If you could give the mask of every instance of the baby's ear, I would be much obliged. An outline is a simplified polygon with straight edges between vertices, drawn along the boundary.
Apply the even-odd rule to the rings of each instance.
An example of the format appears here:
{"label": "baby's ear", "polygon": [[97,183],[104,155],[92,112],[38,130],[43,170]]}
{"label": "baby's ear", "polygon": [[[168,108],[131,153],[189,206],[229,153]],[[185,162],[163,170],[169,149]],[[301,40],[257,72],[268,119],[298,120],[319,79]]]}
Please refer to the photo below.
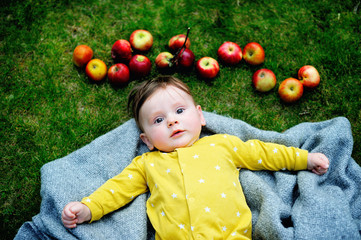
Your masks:
{"label": "baby's ear", "polygon": [[154,146],[148,138],[145,133],[141,133],[140,136],[141,140],[146,144],[150,151],[152,151],[154,148]]}
{"label": "baby's ear", "polygon": [[201,125],[204,126],[206,125],[206,121],[204,117],[202,109],[200,105],[197,105],[196,107],[201,121]]}

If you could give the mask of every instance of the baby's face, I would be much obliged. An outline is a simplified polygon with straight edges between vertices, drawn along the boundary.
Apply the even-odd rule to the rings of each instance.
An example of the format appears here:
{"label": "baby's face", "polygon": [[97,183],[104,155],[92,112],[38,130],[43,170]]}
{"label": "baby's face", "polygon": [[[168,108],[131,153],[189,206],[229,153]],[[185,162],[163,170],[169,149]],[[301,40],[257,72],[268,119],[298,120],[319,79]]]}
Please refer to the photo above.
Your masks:
{"label": "baby's face", "polygon": [[199,137],[202,127],[206,124],[200,105],[196,106],[191,96],[177,87],[170,85],[165,88],[161,88],[154,92],[144,103],[140,109],[139,114],[140,123],[144,131],[140,136],[143,141],[151,151],[155,148],[161,151],[170,152],[177,148],[191,146]]}

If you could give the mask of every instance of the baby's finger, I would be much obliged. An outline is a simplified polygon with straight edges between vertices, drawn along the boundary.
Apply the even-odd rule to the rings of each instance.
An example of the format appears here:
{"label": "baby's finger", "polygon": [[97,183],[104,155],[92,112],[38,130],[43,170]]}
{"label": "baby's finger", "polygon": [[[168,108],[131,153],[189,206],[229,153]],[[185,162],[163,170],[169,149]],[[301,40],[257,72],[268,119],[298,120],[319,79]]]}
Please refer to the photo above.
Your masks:
{"label": "baby's finger", "polygon": [[78,221],[77,219],[70,220],[62,219],[64,226],[68,228],[75,228]]}
{"label": "baby's finger", "polygon": [[64,226],[67,228],[71,229],[72,228],[76,228],[77,225],[75,224],[65,224],[64,222]]}
{"label": "baby's finger", "polygon": [[321,155],[322,163],[324,164],[322,164],[324,168],[328,168],[329,166],[329,159],[323,154]]}
{"label": "baby's finger", "polygon": [[76,215],[72,213],[69,209],[64,209],[62,212],[62,219],[68,220],[72,220],[75,219]]}
{"label": "baby's finger", "polygon": [[83,208],[82,204],[78,203],[80,204],[75,204],[70,207],[70,211],[74,214],[76,215],[80,212],[82,211],[82,206]]}
{"label": "baby's finger", "polygon": [[321,175],[321,174],[317,169],[313,169],[312,171],[314,174]]}
{"label": "baby's finger", "polygon": [[317,170],[319,174],[320,175],[325,174],[327,172],[327,168],[324,168],[320,166],[316,168],[318,169]]}

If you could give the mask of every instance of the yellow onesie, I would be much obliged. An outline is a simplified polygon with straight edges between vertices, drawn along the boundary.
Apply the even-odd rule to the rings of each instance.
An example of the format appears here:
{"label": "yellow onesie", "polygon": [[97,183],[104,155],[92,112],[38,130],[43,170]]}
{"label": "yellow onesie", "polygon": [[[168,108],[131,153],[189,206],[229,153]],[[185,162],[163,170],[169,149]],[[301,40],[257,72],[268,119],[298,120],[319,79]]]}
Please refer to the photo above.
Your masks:
{"label": "yellow onesie", "polygon": [[106,214],[115,210],[125,205],[137,196],[150,190],[151,195],[147,202],[147,214],[156,232],[156,239],[247,239],[251,239],[252,231],[251,211],[247,205],[239,180],[239,168],[244,168],[252,170],[302,170],[307,168],[307,151],[296,148],[253,140],[245,142],[234,136],[223,134],[218,134],[202,138],[190,147],[176,149],[175,151],[168,153],[156,151],[146,153],[133,159],[132,163],[118,175],[108,181],[101,187],[88,197],[81,201],[90,208],[92,215],[91,221],[97,220]]}

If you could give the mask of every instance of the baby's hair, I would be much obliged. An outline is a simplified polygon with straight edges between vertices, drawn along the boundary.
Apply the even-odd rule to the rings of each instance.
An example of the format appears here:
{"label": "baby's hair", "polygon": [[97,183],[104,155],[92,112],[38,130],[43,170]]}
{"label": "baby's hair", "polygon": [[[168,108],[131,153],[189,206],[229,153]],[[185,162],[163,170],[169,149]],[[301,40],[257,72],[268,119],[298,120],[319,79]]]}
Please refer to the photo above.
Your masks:
{"label": "baby's hair", "polygon": [[170,85],[171,85],[183,91],[192,96],[191,92],[188,86],[183,82],[177,78],[170,76],[160,76],[150,80],[145,81],[138,85],[133,88],[130,92],[128,96],[128,110],[134,118],[138,127],[143,131],[142,127],[139,120],[139,112],[141,107],[148,98],[157,90],[161,88],[165,88]]}

